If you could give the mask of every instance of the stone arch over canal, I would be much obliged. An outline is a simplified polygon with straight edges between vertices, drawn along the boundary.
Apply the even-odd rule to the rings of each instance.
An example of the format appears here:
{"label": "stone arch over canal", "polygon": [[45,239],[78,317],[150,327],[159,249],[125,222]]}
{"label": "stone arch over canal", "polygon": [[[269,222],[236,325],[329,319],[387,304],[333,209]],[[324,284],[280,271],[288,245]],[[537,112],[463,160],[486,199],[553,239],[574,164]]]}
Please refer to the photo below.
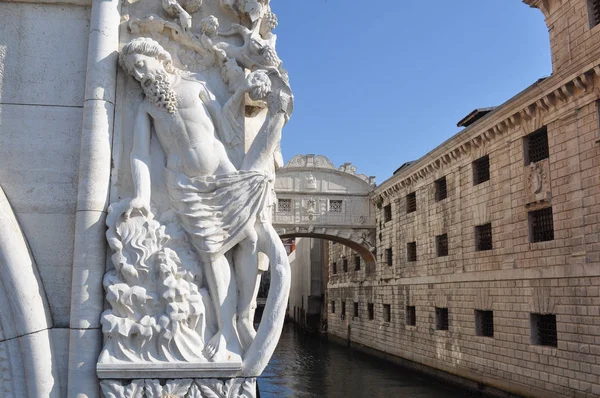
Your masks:
{"label": "stone arch over canal", "polygon": [[275,185],[277,200],[273,216],[273,224],[281,238],[298,237],[308,237],[324,239],[344,244],[359,253],[366,265],[367,270],[375,268],[376,259],[374,254],[376,234],[375,208],[370,199],[370,194],[375,186],[374,178],[356,172],[356,167],[348,162],[337,168],[326,156],[309,154],[294,156],[285,166],[278,170]]}

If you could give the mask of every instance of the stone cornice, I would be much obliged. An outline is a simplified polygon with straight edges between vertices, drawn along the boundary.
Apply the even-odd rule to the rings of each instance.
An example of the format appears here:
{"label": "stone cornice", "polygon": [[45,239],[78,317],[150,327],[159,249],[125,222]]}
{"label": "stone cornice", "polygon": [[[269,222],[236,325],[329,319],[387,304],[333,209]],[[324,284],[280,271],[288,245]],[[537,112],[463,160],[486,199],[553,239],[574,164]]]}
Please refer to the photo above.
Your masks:
{"label": "stone cornice", "polygon": [[523,2],[533,8],[539,9],[544,15],[547,20],[555,11],[561,7],[566,0],[523,0]]}
{"label": "stone cornice", "polygon": [[525,126],[534,119],[542,118],[550,112],[554,112],[577,99],[593,92],[594,84],[594,79],[600,77],[600,66],[598,62],[583,68],[583,72],[577,72],[564,79],[559,75],[554,75],[542,81],[537,82],[468,128],[460,132],[430,152],[397,175],[390,178],[375,189],[372,198],[373,203],[385,201],[395,193],[403,189],[414,185],[421,180],[459,160],[481,146],[497,140],[513,129],[521,126]]}

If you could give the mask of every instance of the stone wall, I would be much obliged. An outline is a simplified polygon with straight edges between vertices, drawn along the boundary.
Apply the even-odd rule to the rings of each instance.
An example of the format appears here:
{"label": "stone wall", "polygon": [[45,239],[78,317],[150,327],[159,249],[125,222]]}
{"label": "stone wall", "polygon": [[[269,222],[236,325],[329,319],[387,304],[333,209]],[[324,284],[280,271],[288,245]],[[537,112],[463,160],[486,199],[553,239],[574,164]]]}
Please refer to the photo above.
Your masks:
{"label": "stone wall", "polygon": [[[553,75],[536,83],[381,184],[372,195],[377,208],[377,264],[374,276],[349,268],[347,273],[336,264],[337,274],[330,273],[328,292],[328,333],[374,349],[519,394],[538,397],[565,396],[591,397],[600,395],[600,323],[598,315],[600,280],[599,262],[600,158],[598,107],[600,66],[597,25],[590,30],[586,1],[542,2],[557,6],[549,11],[554,69]],[[477,182],[477,163],[489,156],[489,179]],[[351,265],[355,253],[335,245],[330,251],[331,258],[348,258]],[[407,195],[416,194],[416,211],[410,211]],[[547,156],[542,153],[544,132],[547,137]],[[447,198],[439,195],[445,177]],[[572,46],[565,54],[566,41]],[[346,308],[342,317],[342,301]]]}

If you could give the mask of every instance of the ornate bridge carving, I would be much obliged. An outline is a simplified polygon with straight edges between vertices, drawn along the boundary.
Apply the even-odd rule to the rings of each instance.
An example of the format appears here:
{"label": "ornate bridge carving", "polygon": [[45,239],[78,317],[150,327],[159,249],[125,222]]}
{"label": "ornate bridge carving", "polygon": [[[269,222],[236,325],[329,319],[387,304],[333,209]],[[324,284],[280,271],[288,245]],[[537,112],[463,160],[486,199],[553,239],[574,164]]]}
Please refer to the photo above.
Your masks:
{"label": "ornate bridge carving", "polygon": [[356,167],[347,162],[337,169],[325,156],[308,154],[295,156],[282,168],[278,171],[275,186],[277,201],[273,215],[273,224],[281,237],[310,237],[321,238],[342,243],[357,251],[363,258],[367,264],[374,264],[375,259],[371,251],[375,248],[375,210],[368,196],[375,186],[374,177],[356,173]]}

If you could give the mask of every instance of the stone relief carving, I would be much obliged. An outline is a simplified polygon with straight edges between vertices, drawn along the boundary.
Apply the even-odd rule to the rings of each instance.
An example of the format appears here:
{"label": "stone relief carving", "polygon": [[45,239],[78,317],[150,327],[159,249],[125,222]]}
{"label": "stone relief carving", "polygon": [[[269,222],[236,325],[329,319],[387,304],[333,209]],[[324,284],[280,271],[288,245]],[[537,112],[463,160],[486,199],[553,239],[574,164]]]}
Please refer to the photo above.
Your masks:
{"label": "stone relief carving", "polygon": [[110,398],[158,398],[162,397],[175,398],[250,398],[255,396],[256,386],[256,378],[242,378],[240,379],[230,379],[226,381],[215,379],[178,379],[172,380],[145,379],[129,380],[125,381],[117,380],[105,380],[101,381],[101,386],[104,396]]}
{"label": "stone relief carving", "polygon": [[[348,162],[337,168],[334,165],[327,157],[320,155],[308,154],[306,155],[296,155],[289,161],[285,164],[284,168],[320,168],[333,170],[337,170],[341,172],[356,176],[373,187],[375,187],[375,177],[369,177],[363,174],[356,174],[357,167]],[[308,180],[305,187],[308,188]]]}
{"label": "stone relief carving", "polygon": [[539,162],[532,163],[525,168],[527,185],[526,192],[526,202],[530,203],[542,201],[550,199],[551,191],[549,177],[549,164],[547,159]]}
{"label": "stone relief carving", "polygon": [[[281,132],[292,112],[293,98],[286,73],[275,51],[276,36],[270,31],[278,24],[267,0],[220,0],[218,4],[204,0],[156,0],[166,18],[153,14],[140,18],[131,18],[128,25],[133,38],[121,48],[119,64],[138,84],[142,94],[135,109],[124,113],[132,118],[123,123],[131,128],[130,141],[122,144],[130,150],[130,183],[119,187],[122,199],[113,203],[109,209],[107,238],[113,251],[113,266],[104,277],[106,296],[111,308],[101,316],[105,341],[98,367],[101,378],[104,370],[132,364],[154,364],[167,371],[175,369],[177,363],[196,364],[201,378],[203,369],[218,377],[241,376],[258,376],[267,364],[281,333],[289,290],[289,265],[284,247],[270,221],[274,198],[273,183],[275,170],[282,165],[280,146]],[[255,331],[253,318],[259,274],[259,253],[268,259],[271,276],[271,286],[265,309],[269,315]],[[136,383],[102,382],[106,396],[119,396],[137,391]],[[206,382],[190,384],[207,396],[221,396],[233,386],[233,378],[210,395]],[[143,381],[144,396],[172,396],[170,391],[150,393],[149,381]],[[138,15],[137,7],[156,11],[158,6],[148,3],[128,6]],[[163,158],[155,155],[154,139]]]}

